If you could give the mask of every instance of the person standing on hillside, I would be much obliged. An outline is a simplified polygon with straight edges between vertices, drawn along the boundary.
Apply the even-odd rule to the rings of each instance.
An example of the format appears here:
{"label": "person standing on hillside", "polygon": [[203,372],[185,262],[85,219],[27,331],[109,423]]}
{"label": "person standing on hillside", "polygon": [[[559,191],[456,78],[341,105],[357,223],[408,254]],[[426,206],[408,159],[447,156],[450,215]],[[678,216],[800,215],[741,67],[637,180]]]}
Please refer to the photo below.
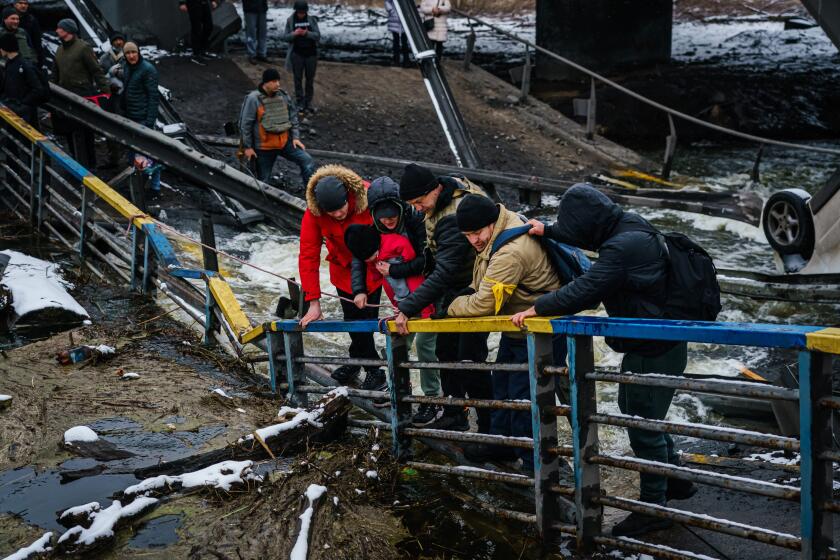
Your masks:
{"label": "person standing on hillside", "polygon": [[315,170],[314,160],[305,150],[305,146],[300,139],[299,120],[296,108],[286,92],[280,88],[280,74],[274,67],[264,70],[260,86],[245,98],[240,115],[241,143],[245,159],[250,160],[256,158],[257,174],[258,179],[265,182],[269,180],[277,158],[282,157],[298,165],[303,183],[305,189]]}
{"label": "person standing on hillside", "polygon": [[450,0],[422,0],[420,7],[420,12],[424,19],[424,27],[430,25],[425,22],[432,21],[432,28],[427,30],[428,37],[434,47],[437,59],[440,61],[443,51],[443,45],[446,41],[448,36],[448,15],[451,10],[451,5]]}
{"label": "person standing on hillside", "polygon": [[[296,0],[294,4],[294,12],[287,20],[283,39],[290,43],[285,66],[287,71],[293,72],[297,107],[303,112],[313,112],[314,83],[317,64],[317,47],[321,37],[317,18],[308,13],[308,3],[304,0]],[[303,83],[304,76],[306,80],[305,89]]]}
{"label": "person standing on hillside", "polygon": [[409,63],[409,47],[408,38],[402,25],[399,15],[395,6],[395,0],[385,0],[385,6],[388,18],[387,25],[388,31],[392,34],[393,48],[393,65],[400,65],[400,56],[402,56],[402,64],[405,68]]}
{"label": "person standing on hillside", "polygon": [[246,48],[248,55],[248,59],[251,64],[256,64],[258,61],[266,63],[270,62],[267,56],[267,22],[268,0],[243,0],[243,11],[245,18]]}
{"label": "person standing on hillside", "polygon": [[202,66],[206,64],[206,52],[212,32],[213,28],[212,10],[216,9],[218,2],[214,0],[179,0],[179,9],[183,12],[188,14],[191,28],[191,40],[192,54],[191,61]]}

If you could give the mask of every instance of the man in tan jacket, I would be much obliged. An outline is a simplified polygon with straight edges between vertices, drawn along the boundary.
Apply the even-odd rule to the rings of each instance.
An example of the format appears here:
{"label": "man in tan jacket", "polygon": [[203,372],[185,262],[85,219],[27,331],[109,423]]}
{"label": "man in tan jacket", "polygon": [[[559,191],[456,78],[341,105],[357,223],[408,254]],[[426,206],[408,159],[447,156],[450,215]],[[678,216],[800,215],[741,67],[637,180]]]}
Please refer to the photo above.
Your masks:
{"label": "man in tan jacket", "polygon": [[[559,289],[561,282],[539,240],[527,234],[514,236],[502,244],[501,232],[523,227],[525,223],[517,214],[483,196],[467,195],[458,207],[456,216],[459,229],[477,252],[473,269],[472,287],[475,293],[458,297],[448,306],[447,315],[451,317],[474,317],[500,315],[511,315],[529,308],[540,295]],[[499,400],[531,399],[528,373],[493,371],[493,398]],[[510,448],[483,444],[466,446],[464,452],[466,457],[475,462],[484,462],[488,460],[514,460],[517,456],[522,459],[523,470],[533,471],[533,456],[530,450]],[[513,437],[532,436],[530,413],[522,411],[494,410],[491,415],[491,433]],[[528,361],[526,341],[522,333],[502,333],[496,363],[524,363]]]}

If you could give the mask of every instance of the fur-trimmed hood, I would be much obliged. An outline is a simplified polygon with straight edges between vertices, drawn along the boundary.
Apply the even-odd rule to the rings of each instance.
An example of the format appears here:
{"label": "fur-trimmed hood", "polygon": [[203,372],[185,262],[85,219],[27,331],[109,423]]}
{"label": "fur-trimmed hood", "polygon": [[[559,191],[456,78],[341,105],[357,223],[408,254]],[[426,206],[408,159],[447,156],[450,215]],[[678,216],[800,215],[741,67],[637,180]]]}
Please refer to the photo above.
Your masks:
{"label": "fur-trimmed hood", "polygon": [[356,214],[362,213],[368,209],[366,186],[365,181],[356,173],[350,169],[341,165],[331,164],[319,168],[312,176],[307,184],[306,193],[306,199],[307,207],[314,216],[320,216],[321,212],[315,197],[315,185],[322,179],[328,176],[335,176],[344,184],[348,191],[348,198],[351,203],[351,211]]}

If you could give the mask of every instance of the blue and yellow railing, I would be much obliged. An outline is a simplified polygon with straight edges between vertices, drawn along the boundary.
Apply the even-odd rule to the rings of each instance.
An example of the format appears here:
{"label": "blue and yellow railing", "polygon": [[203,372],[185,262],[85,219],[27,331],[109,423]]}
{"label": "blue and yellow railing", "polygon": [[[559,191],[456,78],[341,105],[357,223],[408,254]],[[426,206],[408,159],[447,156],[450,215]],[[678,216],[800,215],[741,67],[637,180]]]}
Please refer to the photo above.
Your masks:
{"label": "blue and yellow railing", "polygon": [[[840,351],[840,329],[810,326],[696,322],[584,317],[536,318],[526,321],[527,364],[410,362],[405,338],[393,333],[393,323],[318,321],[302,331],[296,321],[276,321],[252,326],[229,286],[217,272],[184,267],[153,219],[66,155],[61,149],[5,108],[0,106],[0,132],[5,137],[0,200],[26,220],[19,207],[29,207],[29,218],[35,228],[44,228],[85,257],[89,252],[111,267],[115,273],[145,292],[154,286],[153,272],[164,270],[174,281],[203,280],[205,339],[220,321],[235,345],[255,344],[267,351],[271,388],[285,391],[291,401],[305,401],[308,394],[324,392],[329,379],[312,366],[351,363],[388,368],[388,391],[346,390],[353,400],[389,422],[364,421],[391,430],[394,455],[418,470],[534,488],[534,514],[491,507],[496,516],[534,524],[547,541],[559,534],[575,535],[581,553],[600,545],[668,558],[709,558],[690,551],[669,549],[649,542],[608,536],[603,529],[603,507],[634,511],[797,552],[803,558],[840,558],[833,546],[832,513],[840,513],[840,501],[833,500],[833,465],[840,460],[831,432],[832,411],[840,408],[840,400],[832,395],[831,361]],[[600,371],[595,366],[592,340],[602,336],[786,349],[798,353],[799,389],[790,389],[744,381],[687,378],[678,376],[625,374]],[[798,438],[718,426],[652,420],[600,412],[595,387],[596,382],[637,384],[798,404],[800,433]],[[796,486],[607,454],[599,450],[599,425],[636,428],[799,453],[801,482]],[[800,536],[605,494],[601,481],[601,467],[650,473],[768,498],[799,503]],[[410,369],[439,368],[510,372],[530,377],[530,402],[419,396],[410,393]],[[412,428],[409,424],[413,402],[531,412],[533,437],[524,438]],[[407,458],[412,438],[436,445],[446,442],[482,442],[533,450],[535,469],[533,477],[499,470],[469,469],[412,461]],[[310,356],[305,351],[304,334],[316,332],[380,332],[386,340],[384,360],[352,360],[342,356]],[[472,319],[410,320],[411,332],[461,333],[518,332],[506,316]],[[91,219],[90,213],[113,220],[115,214],[130,222],[131,242],[104,234]],[[93,231],[114,251],[123,251],[130,275],[106,258],[88,236]],[[568,364],[552,364],[552,342],[558,335],[567,338]],[[558,417],[568,417],[573,433],[569,442],[559,442]],[[568,386],[569,402],[557,405],[554,394],[558,379]],[[565,458],[571,460],[571,486],[560,483]],[[368,406],[372,399],[390,399],[390,413]],[[60,191],[62,187],[82,201],[76,210]],[[108,215],[95,206],[97,198],[113,211]],[[322,385],[306,384],[313,377]],[[58,221],[45,220],[45,211]]]}

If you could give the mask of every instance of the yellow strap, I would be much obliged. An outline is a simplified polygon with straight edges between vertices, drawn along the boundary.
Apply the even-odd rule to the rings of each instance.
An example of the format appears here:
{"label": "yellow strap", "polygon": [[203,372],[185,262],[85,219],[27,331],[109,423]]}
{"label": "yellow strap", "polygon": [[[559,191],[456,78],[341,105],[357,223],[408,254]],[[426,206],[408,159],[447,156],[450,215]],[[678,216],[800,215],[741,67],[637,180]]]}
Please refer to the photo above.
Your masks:
{"label": "yellow strap", "polygon": [[492,290],[495,300],[495,314],[498,315],[505,299],[505,295],[512,295],[517,286],[514,284],[506,284],[497,281],[485,276],[484,281],[490,282],[492,285]]}

